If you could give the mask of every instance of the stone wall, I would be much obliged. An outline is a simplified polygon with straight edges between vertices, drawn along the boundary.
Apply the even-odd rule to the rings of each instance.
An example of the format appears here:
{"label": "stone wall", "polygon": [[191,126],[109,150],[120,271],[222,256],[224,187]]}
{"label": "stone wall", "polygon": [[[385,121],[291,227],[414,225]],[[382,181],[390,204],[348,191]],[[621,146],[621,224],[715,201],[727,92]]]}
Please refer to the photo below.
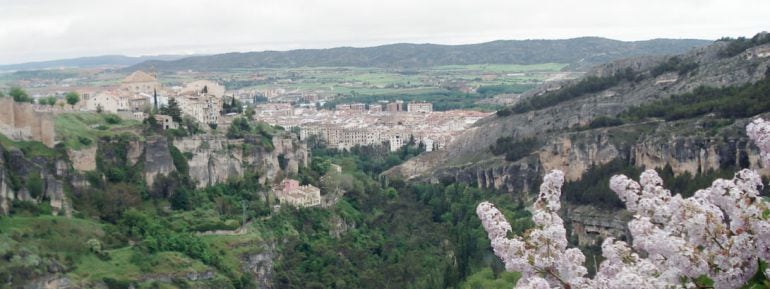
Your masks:
{"label": "stone wall", "polygon": [[14,140],[21,141],[39,141],[49,147],[55,146],[55,135],[53,118],[51,113],[47,112],[39,112],[34,110],[34,105],[27,103],[16,103],[10,98],[0,98],[0,133],[5,135]]}

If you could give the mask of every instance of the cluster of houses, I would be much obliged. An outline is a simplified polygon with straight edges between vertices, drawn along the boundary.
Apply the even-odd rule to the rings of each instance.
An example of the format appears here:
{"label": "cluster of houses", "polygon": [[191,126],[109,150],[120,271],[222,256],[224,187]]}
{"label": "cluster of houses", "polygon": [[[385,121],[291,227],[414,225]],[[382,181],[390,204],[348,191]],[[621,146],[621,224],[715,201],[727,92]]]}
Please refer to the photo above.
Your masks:
{"label": "cluster of houses", "polygon": [[290,205],[296,207],[313,207],[321,205],[321,200],[320,189],[311,185],[300,185],[298,180],[290,179],[286,179],[281,182],[280,188],[274,190],[274,194],[281,204]]}
{"label": "cluster of houses", "polygon": [[429,102],[414,102],[404,103],[404,101],[399,100],[392,102],[382,101],[378,103],[368,104],[361,103],[343,104],[339,104],[334,107],[338,111],[353,111],[362,112],[367,111],[367,107],[368,105],[368,111],[373,113],[382,112],[401,112],[424,113],[429,113],[433,111],[433,105]]}
{"label": "cluster of houses", "polygon": [[225,87],[213,81],[205,80],[200,80],[188,83],[183,86],[165,87],[158,81],[155,75],[141,71],[136,71],[121,81],[120,85],[112,89],[105,90],[90,94],[84,94],[83,99],[86,111],[100,111],[118,114],[125,118],[142,119],[146,118],[146,113],[151,109],[166,106],[171,98],[175,99],[182,113],[190,116],[197,121],[204,124],[217,123],[221,111],[223,98],[225,94]]}

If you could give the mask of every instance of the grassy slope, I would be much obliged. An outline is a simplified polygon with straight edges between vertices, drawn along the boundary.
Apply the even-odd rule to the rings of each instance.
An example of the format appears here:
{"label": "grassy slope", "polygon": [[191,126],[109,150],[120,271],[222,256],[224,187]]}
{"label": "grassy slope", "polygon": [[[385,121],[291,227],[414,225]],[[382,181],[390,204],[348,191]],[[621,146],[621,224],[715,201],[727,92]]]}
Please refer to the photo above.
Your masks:
{"label": "grassy slope", "polygon": [[[9,273],[27,271],[34,277],[47,275],[47,266],[54,261],[64,265],[67,276],[73,284],[85,286],[107,279],[134,281],[141,287],[149,286],[159,279],[167,277],[185,279],[187,273],[201,273],[209,271],[215,272],[214,280],[224,280],[221,272],[196,260],[177,252],[161,252],[154,254],[144,255],[133,248],[124,244],[117,248],[108,250],[109,258],[104,259],[89,251],[87,243],[88,239],[97,239],[107,244],[110,235],[104,232],[110,226],[90,220],[49,216],[26,217],[15,216],[0,218],[0,254],[10,257],[10,262],[0,262],[0,271]],[[241,272],[240,256],[244,254],[258,253],[261,249],[258,245],[263,240],[258,232],[252,232],[247,234],[234,236],[205,236],[204,240],[221,253],[226,267],[235,272]],[[142,265],[138,265],[131,258],[143,258]],[[164,284],[168,288],[177,288],[168,284]]]}
{"label": "grassy slope", "polygon": [[[110,124],[107,120],[110,114],[102,114],[81,112],[75,113],[66,113],[58,114],[55,118],[55,127],[57,140],[64,142],[68,148],[76,150],[90,146],[95,144],[98,138],[102,136],[110,136],[122,132],[132,130],[141,123],[135,120],[122,120],[116,124]],[[84,144],[79,138],[85,138],[91,140],[91,144]]]}
{"label": "grassy slope", "polygon": [[31,157],[40,156],[49,158],[55,156],[56,152],[52,149],[47,147],[40,142],[34,141],[15,141],[0,133],[0,146],[6,149],[18,149],[23,151],[27,157]]}
{"label": "grassy slope", "polygon": [[102,225],[88,220],[49,216],[29,217],[0,217],[0,254],[6,258],[0,265],[0,275],[7,274],[16,278],[21,282],[27,281],[47,274],[51,267],[60,267],[67,271],[72,267],[74,262],[84,256],[90,255],[86,242],[91,238],[102,239],[105,235]]}

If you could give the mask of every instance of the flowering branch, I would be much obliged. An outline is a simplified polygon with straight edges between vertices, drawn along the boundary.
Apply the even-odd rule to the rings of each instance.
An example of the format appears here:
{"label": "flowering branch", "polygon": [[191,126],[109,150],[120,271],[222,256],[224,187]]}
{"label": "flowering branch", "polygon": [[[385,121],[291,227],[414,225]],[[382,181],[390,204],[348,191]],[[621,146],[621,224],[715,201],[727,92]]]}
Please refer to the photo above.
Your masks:
{"label": "flowering branch", "polygon": [[[585,257],[578,248],[567,248],[566,230],[558,213],[564,174],[556,169],[546,174],[534,207],[533,220],[536,226],[521,236],[507,237],[512,228],[501,212],[488,202],[478,204],[477,213],[491,241],[493,251],[505,264],[506,270],[521,272],[522,276],[516,287],[538,289],[553,288],[711,288],[695,281],[704,276],[714,281],[714,288],[739,288],[757,272],[760,260],[770,260],[770,206],[759,196],[762,185],[761,178],[756,171],[745,169],[739,171],[732,180],[716,179],[710,188],[699,190],[691,197],[685,198],[664,188],[662,180],[654,170],[647,170],[641,174],[639,183],[623,175],[612,176],[609,186],[635,215],[628,227],[634,241],[631,247],[625,242],[607,238],[602,245],[602,254],[605,258],[594,278],[586,278]],[[765,166],[770,166],[770,123],[758,118],[747,126],[747,133],[760,149]],[[770,270],[765,270],[764,275],[770,275]]]}

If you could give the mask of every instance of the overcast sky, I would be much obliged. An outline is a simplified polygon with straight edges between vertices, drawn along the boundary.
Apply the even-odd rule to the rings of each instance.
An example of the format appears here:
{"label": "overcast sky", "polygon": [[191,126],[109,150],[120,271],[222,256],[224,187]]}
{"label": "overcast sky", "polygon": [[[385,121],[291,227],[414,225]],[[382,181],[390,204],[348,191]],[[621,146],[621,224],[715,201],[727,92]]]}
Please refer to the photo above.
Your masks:
{"label": "overcast sky", "polygon": [[763,0],[455,0],[130,0],[0,0],[0,64],[108,54],[141,55],[209,53],[239,51],[282,50],[301,48],[324,48],[340,46],[370,46],[397,42],[453,44],[482,42],[500,39],[549,39],[585,36],[599,36],[623,40],[639,40],[655,38],[690,38],[715,39],[724,36],[750,36],[758,32],[770,29],[770,1]]}

